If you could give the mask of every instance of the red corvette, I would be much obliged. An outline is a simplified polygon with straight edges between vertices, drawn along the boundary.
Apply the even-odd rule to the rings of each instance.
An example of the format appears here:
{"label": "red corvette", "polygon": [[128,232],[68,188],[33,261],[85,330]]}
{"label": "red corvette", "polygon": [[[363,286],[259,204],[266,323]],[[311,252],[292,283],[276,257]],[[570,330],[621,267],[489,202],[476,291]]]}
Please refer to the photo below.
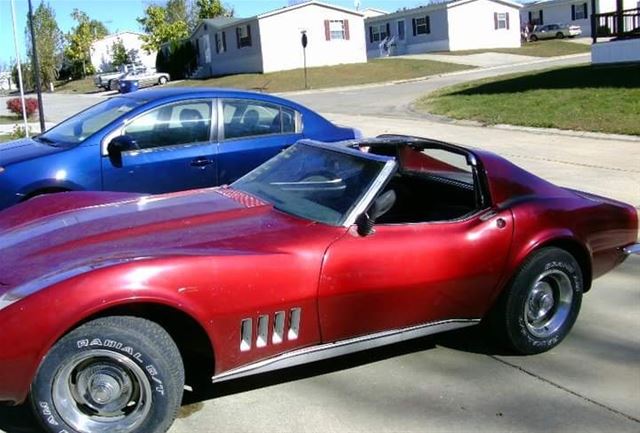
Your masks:
{"label": "red corvette", "polygon": [[0,213],[0,324],[0,403],[19,404],[30,394],[36,414],[49,432],[165,432],[179,409],[185,383],[195,386],[204,378],[218,382],[479,323],[485,318],[502,340],[518,353],[531,354],[549,350],[565,337],[576,320],[584,292],[590,289],[592,280],[613,269],[632,253],[637,253],[638,214],[632,206],[553,185],[490,153],[414,137],[386,136],[333,144],[301,141],[230,186],[154,196],[120,193],[64,193],[36,198]]}

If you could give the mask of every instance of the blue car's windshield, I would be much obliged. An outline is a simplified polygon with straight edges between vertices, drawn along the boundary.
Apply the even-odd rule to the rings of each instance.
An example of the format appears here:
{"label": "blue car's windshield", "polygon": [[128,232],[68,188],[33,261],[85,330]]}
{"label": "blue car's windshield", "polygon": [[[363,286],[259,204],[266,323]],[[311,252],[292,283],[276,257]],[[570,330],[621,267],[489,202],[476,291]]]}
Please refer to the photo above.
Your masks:
{"label": "blue car's windshield", "polygon": [[380,174],[385,165],[384,158],[379,160],[357,155],[356,151],[349,153],[300,143],[293,146],[232,184],[233,188],[247,192],[271,203],[278,209],[286,213],[331,225],[341,225],[371,187]]}
{"label": "blue car's windshield", "polygon": [[73,146],[81,143],[96,132],[100,130],[114,120],[146,102],[144,100],[121,97],[115,97],[93,106],[59,124],[37,137],[36,139],[54,146]]}

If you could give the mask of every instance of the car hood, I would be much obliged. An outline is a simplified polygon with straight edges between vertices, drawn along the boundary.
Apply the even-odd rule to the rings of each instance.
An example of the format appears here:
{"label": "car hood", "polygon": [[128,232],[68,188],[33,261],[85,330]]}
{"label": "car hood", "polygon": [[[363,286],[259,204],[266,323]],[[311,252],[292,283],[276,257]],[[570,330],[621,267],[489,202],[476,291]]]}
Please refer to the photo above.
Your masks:
{"label": "car hood", "polygon": [[[110,202],[95,204],[85,198],[88,194],[99,198],[102,193],[63,193],[26,202],[0,213],[0,243],[4,252],[0,268],[0,292],[35,279],[68,272],[78,268],[93,269],[120,262],[156,257],[203,255],[256,254],[273,251],[300,236],[302,230],[311,225],[321,226],[307,220],[292,217],[275,210],[271,205],[244,193],[228,188],[214,188],[155,196],[121,195]],[[82,207],[59,211],[40,217],[33,217],[35,208],[41,208],[45,214],[55,201],[82,201]],[[325,231],[335,228],[323,225]]]}
{"label": "car hood", "polygon": [[46,155],[63,151],[65,148],[56,147],[41,143],[30,138],[26,138],[0,144],[0,166],[4,166],[13,163],[31,159]]}

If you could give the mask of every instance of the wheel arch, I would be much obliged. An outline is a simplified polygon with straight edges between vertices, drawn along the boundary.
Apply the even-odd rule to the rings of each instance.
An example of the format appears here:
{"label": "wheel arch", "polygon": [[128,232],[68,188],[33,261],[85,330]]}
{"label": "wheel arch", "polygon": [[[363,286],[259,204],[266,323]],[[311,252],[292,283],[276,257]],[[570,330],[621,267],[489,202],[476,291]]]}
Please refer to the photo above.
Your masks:
{"label": "wheel arch", "polygon": [[186,383],[194,388],[209,383],[213,374],[215,363],[214,347],[205,328],[198,320],[188,313],[180,309],[164,304],[146,301],[128,303],[112,306],[89,315],[66,331],[63,335],[83,324],[99,318],[111,316],[131,316],[145,319],[158,324],[168,333],[177,345],[184,363]]}

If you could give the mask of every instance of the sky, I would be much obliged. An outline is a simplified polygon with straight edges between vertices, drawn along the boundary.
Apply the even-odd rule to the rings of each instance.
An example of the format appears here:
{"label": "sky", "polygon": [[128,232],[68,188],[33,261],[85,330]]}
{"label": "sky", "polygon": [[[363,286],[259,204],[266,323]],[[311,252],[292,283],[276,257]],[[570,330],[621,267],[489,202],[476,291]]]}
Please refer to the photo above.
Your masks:
{"label": "sky", "polygon": [[[77,8],[89,14],[91,18],[101,20],[112,33],[119,31],[137,31],[141,30],[136,18],[142,16],[144,8],[148,5],[154,3],[166,3],[162,0],[48,0],[55,12],[58,25],[63,32],[67,33],[75,25],[70,15],[73,9]],[[0,67],[14,61],[15,54],[10,0],[0,0]],[[239,17],[248,17],[288,5],[288,0],[229,0],[222,2],[235,9],[235,15]],[[371,8],[380,9],[391,12],[403,7],[411,8],[423,4],[429,3],[429,0],[360,0],[360,9]],[[17,33],[20,56],[24,62],[25,50],[25,37],[24,33],[28,8],[26,0],[15,0]],[[349,8],[354,8],[354,0],[323,0],[327,2]],[[41,0],[32,0],[34,10],[40,4]]]}

